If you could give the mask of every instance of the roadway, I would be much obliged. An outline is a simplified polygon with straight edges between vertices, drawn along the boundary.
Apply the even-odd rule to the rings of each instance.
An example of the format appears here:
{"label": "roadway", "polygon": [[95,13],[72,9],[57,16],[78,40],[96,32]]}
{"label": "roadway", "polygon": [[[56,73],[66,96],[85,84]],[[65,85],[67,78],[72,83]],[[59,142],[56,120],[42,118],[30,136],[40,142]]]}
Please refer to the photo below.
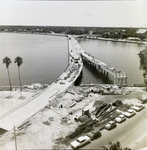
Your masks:
{"label": "roadway", "polygon": [[56,96],[59,92],[60,91],[61,93],[61,90],[67,88],[69,86],[68,84],[62,85],[54,83],[47,89],[47,90],[37,97],[33,99],[33,100],[21,107],[20,107],[14,111],[7,115],[1,119],[0,120],[0,128],[2,128],[6,130],[12,130],[14,125],[17,126],[22,123],[22,122],[26,120],[37,112],[48,104],[49,104],[49,101],[53,100],[54,96]]}
{"label": "roadway", "polygon": [[141,111],[136,113],[136,115],[131,118],[128,119],[124,122],[120,124],[119,125],[118,123],[116,128],[109,131],[105,129],[104,129],[101,131],[102,135],[99,139],[93,141],[89,144],[82,148],[85,149],[100,149],[101,146],[108,146],[108,144],[110,141],[113,142],[120,141],[121,144],[123,148],[125,147],[129,147],[133,150],[138,150],[141,148],[147,147],[147,125],[147,108],[146,108]]}
{"label": "roadway", "polygon": [[[16,127],[20,125],[26,120],[35,114],[47,105],[57,97],[55,96],[57,96],[65,92],[76,80],[79,76],[82,70],[83,66],[82,59],[80,58],[76,61],[79,61],[75,63],[72,58],[69,58],[69,60],[70,60],[67,68],[64,72],[57,80],[57,81],[52,83],[48,88],[38,95],[30,100],[25,102],[9,112],[0,117],[0,128],[4,129],[9,131],[9,130],[13,129],[14,125],[16,126]],[[71,37],[69,41],[69,52],[71,52],[71,50],[74,54],[74,56],[77,55],[79,56],[79,49],[77,49],[77,44],[76,46],[77,41],[73,38],[75,37]],[[72,56],[72,52],[71,55],[70,57]]]}

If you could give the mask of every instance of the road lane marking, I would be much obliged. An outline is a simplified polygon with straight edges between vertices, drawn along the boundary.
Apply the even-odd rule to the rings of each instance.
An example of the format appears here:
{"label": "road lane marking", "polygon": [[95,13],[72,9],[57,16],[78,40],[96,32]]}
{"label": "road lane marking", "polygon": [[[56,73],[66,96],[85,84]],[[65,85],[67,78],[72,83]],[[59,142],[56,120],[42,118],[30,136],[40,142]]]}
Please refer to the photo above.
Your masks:
{"label": "road lane marking", "polygon": [[140,138],[137,142],[138,144],[147,134],[146,134]]}
{"label": "road lane marking", "polygon": [[57,94],[60,90],[58,90],[58,91],[54,93],[54,94],[49,97],[49,99],[50,99]]}
{"label": "road lane marking", "polygon": [[139,124],[136,128],[132,129],[135,130],[142,124]]}
{"label": "road lane marking", "polygon": [[146,135],[147,137],[147,134],[146,134],[142,136],[139,140],[132,144],[127,146],[127,147],[134,148]]}
{"label": "road lane marking", "polygon": [[122,137],[117,141],[119,141],[125,137],[124,135],[123,137]]}

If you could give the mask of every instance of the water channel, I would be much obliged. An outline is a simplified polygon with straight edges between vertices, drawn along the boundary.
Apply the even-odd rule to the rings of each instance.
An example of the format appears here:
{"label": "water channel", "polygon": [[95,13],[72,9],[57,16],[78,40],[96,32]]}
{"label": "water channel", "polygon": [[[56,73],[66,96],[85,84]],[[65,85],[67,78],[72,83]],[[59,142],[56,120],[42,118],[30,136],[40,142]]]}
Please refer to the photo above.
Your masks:
{"label": "water channel", "polygon": [[[9,66],[12,83],[13,87],[19,85],[17,70],[17,66],[14,62],[15,57],[19,56],[22,57],[24,62],[21,67],[21,76],[23,85],[35,83],[50,84],[58,78],[63,72],[66,68],[68,64],[68,46],[66,37],[52,36],[47,35],[27,34],[5,33],[0,33],[0,76],[0,86],[9,85],[8,80],[7,72],[5,66],[1,60],[6,56],[10,57],[13,63]],[[146,47],[143,45],[136,44],[116,42],[95,40],[87,39],[78,39],[79,43],[83,49],[91,54],[100,60],[127,73],[128,77],[128,85],[132,85],[135,82],[143,82],[142,71],[139,70],[139,59],[138,55],[139,51]],[[113,83],[111,75],[107,80],[98,75],[93,69],[91,72],[89,66],[84,66],[83,71],[83,75],[81,83],[93,83],[97,84],[102,83]]]}
{"label": "water channel", "polygon": [[[140,61],[139,60],[138,53],[145,48],[145,45],[130,43],[116,42],[106,41],[87,39],[80,39],[79,42],[83,50],[89,53],[97,58],[102,61],[118,69],[127,73],[128,77],[128,85],[130,86],[134,83],[143,83],[143,81],[142,70],[139,70]],[[87,71],[87,67],[83,69],[87,72],[86,73],[85,72],[82,80],[84,84],[89,82],[94,83],[100,82],[98,83],[108,83],[106,82],[112,83],[112,80],[108,81],[107,81],[104,79],[100,78],[94,73]],[[110,77],[108,78],[112,79],[112,77]]]}

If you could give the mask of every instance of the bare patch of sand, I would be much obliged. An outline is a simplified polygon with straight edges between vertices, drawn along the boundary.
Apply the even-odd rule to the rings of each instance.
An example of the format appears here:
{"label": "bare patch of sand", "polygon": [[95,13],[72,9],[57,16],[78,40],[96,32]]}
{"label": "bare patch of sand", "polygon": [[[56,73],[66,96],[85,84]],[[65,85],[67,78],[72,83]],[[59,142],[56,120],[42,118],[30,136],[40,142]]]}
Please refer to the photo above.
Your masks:
{"label": "bare patch of sand", "polygon": [[[18,150],[19,149],[64,149],[70,146],[67,143],[67,145],[63,142],[62,141],[67,135],[75,130],[79,124],[79,122],[75,122],[74,118],[78,113],[82,113],[82,109],[87,108],[92,112],[95,101],[103,101],[101,100],[105,99],[105,102],[110,102],[111,101],[104,98],[106,97],[96,93],[91,93],[83,98],[82,101],[78,102],[72,107],[66,108],[64,107],[68,102],[73,100],[82,95],[81,88],[77,87],[77,89],[73,86],[73,91],[67,92],[62,96],[55,99],[53,103],[52,103],[30,118],[28,119],[31,124],[18,131],[16,131],[17,135]],[[7,150],[11,149],[15,149],[14,136],[13,131],[10,131],[0,138],[0,149]],[[8,93],[4,92],[2,97],[0,98],[4,100],[3,101],[2,105],[0,107],[8,107],[11,105],[13,106],[15,105],[19,105],[21,101],[25,101],[17,98],[21,95],[16,91],[15,97],[11,99],[13,100],[6,99],[5,97]],[[122,96],[121,99],[123,99],[125,103],[132,104],[138,103],[139,99],[135,98],[136,94],[132,94],[134,95],[129,97],[128,99],[127,96]],[[139,91],[142,95],[144,92],[144,90],[140,88],[131,88],[127,89],[125,90],[129,90],[135,93]],[[31,96],[32,93],[27,92],[29,93],[23,93],[24,96],[27,97]],[[111,98],[112,96],[112,102],[115,97],[110,95]],[[7,104],[3,104],[4,103],[9,103]],[[7,109],[5,108],[8,112],[8,108]],[[109,99],[109,95],[107,96]]]}
{"label": "bare patch of sand", "polygon": [[23,102],[29,100],[34,93],[30,92],[22,92],[21,96],[19,91],[12,91],[11,93],[8,91],[0,91],[0,116],[4,115],[4,114],[20,105],[20,104],[25,103]]}

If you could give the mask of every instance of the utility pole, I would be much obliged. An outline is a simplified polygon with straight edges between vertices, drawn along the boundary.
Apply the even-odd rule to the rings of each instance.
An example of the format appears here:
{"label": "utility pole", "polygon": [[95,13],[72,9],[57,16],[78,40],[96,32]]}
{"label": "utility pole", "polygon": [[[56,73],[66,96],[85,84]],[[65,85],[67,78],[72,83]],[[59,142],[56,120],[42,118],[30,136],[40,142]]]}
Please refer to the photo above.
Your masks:
{"label": "utility pole", "polygon": [[15,149],[17,150],[17,146],[16,135],[15,124],[14,126],[14,133],[15,145]]}

